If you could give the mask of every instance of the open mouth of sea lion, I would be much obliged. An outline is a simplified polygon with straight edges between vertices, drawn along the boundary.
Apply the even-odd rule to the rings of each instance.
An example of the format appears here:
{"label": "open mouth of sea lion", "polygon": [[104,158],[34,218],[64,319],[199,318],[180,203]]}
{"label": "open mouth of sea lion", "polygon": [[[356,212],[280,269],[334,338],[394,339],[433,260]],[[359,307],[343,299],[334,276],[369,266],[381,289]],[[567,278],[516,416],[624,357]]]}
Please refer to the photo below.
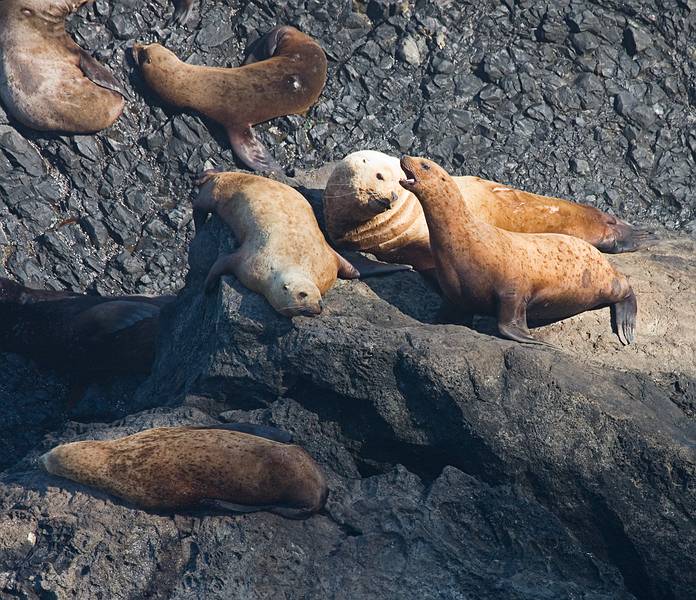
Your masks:
{"label": "open mouth of sea lion", "polygon": [[403,171],[406,176],[406,179],[401,179],[400,183],[403,187],[408,189],[416,184],[417,180],[415,175],[404,163],[403,158],[401,162],[401,167]]}

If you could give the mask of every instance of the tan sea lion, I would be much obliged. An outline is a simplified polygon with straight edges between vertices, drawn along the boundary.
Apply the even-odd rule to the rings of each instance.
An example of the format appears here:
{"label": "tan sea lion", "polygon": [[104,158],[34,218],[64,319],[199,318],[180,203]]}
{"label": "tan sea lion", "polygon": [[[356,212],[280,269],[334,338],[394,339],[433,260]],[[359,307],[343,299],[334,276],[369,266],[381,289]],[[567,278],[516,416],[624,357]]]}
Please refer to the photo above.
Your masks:
{"label": "tan sea lion", "polygon": [[222,274],[233,274],[248,288],[264,296],[275,310],[288,317],[299,315],[318,315],[322,309],[322,296],[333,284],[338,276],[345,278],[357,278],[360,274],[351,264],[328,245],[320,229],[310,205],[302,195],[287,185],[266,178],[245,173],[206,173],[199,182],[202,186],[194,204],[194,220],[197,231],[202,226],[210,212],[215,211],[232,230],[239,247],[234,253],[220,257],[211,268],[205,283],[206,290],[212,289]]}
{"label": "tan sea lion", "polygon": [[286,437],[268,434],[269,427],[245,428],[259,434],[240,432],[235,424],[206,427],[175,427],[155,428],[115,440],[74,442],[58,446],[40,457],[39,461],[49,473],[100,489],[145,509],[166,511],[190,509],[208,505],[237,512],[269,511],[291,518],[305,518],[322,509],[328,496],[328,489],[323,472],[304,449],[294,444],[284,443]]}
{"label": "tan sea lion", "polygon": [[462,198],[461,192],[455,181],[437,164],[426,159],[405,156],[400,162],[406,178],[400,182],[404,188],[416,195],[423,208],[429,231],[438,282],[449,302],[465,313],[497,315],[499,331],[504,337],[521,342],[541,343],[529,334],[527,319],[543,322],[562,319],[590,309],[611,305],[614,326],[622,343],[626,345],[633,342],[637,307],[636,298],[626,277],[614,269],[597,249],[581,239],[561,234],[529,234],[510,232],[475,218]]}
{"label": "tan sea lion", "polygon": [[[411,264],[418,270],[428,270],[434,267],[424,214],[416,198],[398,184],[404,176],[398,159],[376,151],[360,151],[349,155],[336,166],[328,181],[324,194],[324,212],[329,238],[339,247],[352,248],[372,253],[382,260]],[[633,251],[655,239],[651,233],[634,227],[593,207],[522,191],[476,177],[453,177],[468,207],[475,218],[509,231],[529,233],[562,233],[583,239],[603,251],[614,253]]]}
{"label": "tan sea lion", "polygon": [[64,30],[65,17],[90,0],[0,0],[0,96],[8,112],[24,125],[37,130],[73,133],[93,133],[109,127],[120,115],[124,107],[124,90],[111,72],[75,43]]}
{"label": "tan sea lion", "polygon": [[291,26],[276,27],[258,40],[243,66],[235,68],[224,68],[190,65],[179,60],[174,53],[158,44],[143,45],[137,44],[133,47],[134,57],[148,86],[166,102],[181,109],[195,110],[226,127],[233,150],[247,166],[256,170],[282,170],[255,135],[252,126],[280,116],[305,113],[317,100],[326,83],[327,61],[324,52],[316,41]]}

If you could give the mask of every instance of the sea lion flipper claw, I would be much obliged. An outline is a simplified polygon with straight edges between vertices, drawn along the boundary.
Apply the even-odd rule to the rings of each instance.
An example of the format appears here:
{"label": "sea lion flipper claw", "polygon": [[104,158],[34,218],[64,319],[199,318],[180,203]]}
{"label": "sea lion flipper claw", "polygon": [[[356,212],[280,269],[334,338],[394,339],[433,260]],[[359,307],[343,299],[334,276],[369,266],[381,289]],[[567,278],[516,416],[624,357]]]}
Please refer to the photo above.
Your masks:
{"label": "sea lion flipper claw", "polygon": [[244,433],[267,439],[281,443],[288,444],[293,443],[293,437],[291,433],[275,427],[267,425],[263,425],[245,422],[239,422],[235,423],[217,424],[209,426],[201,426],[196,428],[203,429],[220,429]]}
{"label": "sea lion flipper claw", "polygon": [[235,153],[246,166],[255,171],[283,173],[283,169],[272,156],[266,147],[260,142],[251,126],[243,128],[232,127],[228,128],[228,133],[231,145]]}
{"label": "sea lion flipper claw", "polygon": [[622,344],[627,346],[635,341],[635,329],[637,309],[637,303],[635,295],[631,290],[630,295],[623,300],[612,305],[611,306],[612,325]]}
{"label": "sea lion flipper claw", "polygon": [[131,99],[126,90],[110,71],[95,59],[89,53],[80,48],[80,68],[88,79],[99,86],[117,93],[127,99]]}

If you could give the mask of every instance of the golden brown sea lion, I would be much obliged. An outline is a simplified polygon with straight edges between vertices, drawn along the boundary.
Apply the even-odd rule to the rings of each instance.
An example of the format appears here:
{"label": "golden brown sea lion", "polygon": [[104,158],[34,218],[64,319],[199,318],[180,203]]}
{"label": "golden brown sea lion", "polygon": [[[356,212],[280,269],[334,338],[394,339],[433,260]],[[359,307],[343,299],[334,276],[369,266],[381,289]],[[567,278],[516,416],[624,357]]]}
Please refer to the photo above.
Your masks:
{"label": "golden brown sea lion", "polygon": [[[422,271],[434,268],[424,214],[416,198],[398,184],[404,176],[398,159],[376,151],[360,151],[351,154],[338,163],[329,179],[324,194],[324,213],[329,237],[337,246],[369,252],[386,261],[407,263]],[[529,233],[562,233],[583,239],[603,251],[615,253],[633,251],[655,238],[651,233],[641,230],[595,208],[552,197],[536,195],[476,177],[453,177],[468,207],[475,218],[509,231]]]}
{"label": "golden brown sea lion", "polygon": [[322,296],[333,284],[338,276],[345,278],[357,278],[360,274],[351,264],[328,245],[319,227],[310,205],[300,193],[286,185],[266,178],[245,173],[207,173],[199,181],[202,186],[194,204],[194,219],[197,230],[201,227],[210,212],[215,211],[232,230],[239,247],[233,254],[221,256],[211,268],[205,283],[206,290],[211,290],[222,274],[233,274],[248,288],[264,296],[275,310],[288,317],[299,315],[318,315],[322,309]]}
{"label": "golden brown sea lion", "polygon": [[118,296],[106,297],[28,288],[5,278],[0,278],[0,351],[26,355],[43,365],[88,378],[103,374],[149,373],[154,357],[161,308],[174,300],[175,296]]}
{"label": "golden brown sea lion", "polygon": [[274,28],[258,41],[242,67],[224,68],[190,65],[179,60],[174,53],[158,44],[143,45],[137,44],[133,47],[134,57],[147,84],[166,102],[179,108],[195,110],[224,126],[234,151],[245,164],[255,170],[282,170],[256,137],[252,126],[280,116],[305,113],[316,101],[325,85],[327,73],[327,61],[323,50],[312,38],[289,26]]}
{"label": "golden brown sea lion", "polygon": [[90,0],[0,0],[0,96],[9,113],[26,126],[37,130],[73,133],[93,133],[110,126],[120,115],[124,107],[125,92],[111,72],[75,43],[65,31],[64,22],[66,16]]}
{"label": "golden brown sea lion", "polygon": [[105,441],[83,441],[60,445],[40,457],[40,462],[47,472],[87,485],[93,486],[145,509],[166,511],[190,509],[208,505],[239,512],[266,510],[291,518],[305,518],[322,509],[329,494],[324,474],[306,451],[296,445],[274,441],[283,437],[267,435],[267,427],[258,428],[262,436],[240,432],[233,423],[229,426],[156,428],[118,439]]}
{"label": "golden brown sea lion", "polygon": [[407,190],[415,194],[423,208],[429,231],[438,282],[449,302],[464,312],[497,315],[499,332],[505,337],[522,342],[542,343],[530,336],[526,319],[545,322],[562,319],[590,309],[611,305],[615,328],[622,343],[627,345],[633,341],[637,306],[635,296],[625,276],[614,269],[597,249],[581,239],[561,234],[527,234],[510,232],[476,219],[464,201],[456,183],[440,166],[424,158],[404,157],[400,163],[406,177],[400,184]]}

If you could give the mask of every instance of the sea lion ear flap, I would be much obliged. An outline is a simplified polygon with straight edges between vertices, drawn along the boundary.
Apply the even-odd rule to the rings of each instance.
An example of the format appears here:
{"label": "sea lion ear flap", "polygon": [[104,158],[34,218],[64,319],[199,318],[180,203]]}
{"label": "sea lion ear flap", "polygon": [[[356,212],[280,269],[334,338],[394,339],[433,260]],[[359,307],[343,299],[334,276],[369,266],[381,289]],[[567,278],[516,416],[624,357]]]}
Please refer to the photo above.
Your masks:
{"label": "sea lion ear flap", "polygon": [[80,68],[88,79],[97,85],[120,94],[126,99],[130,99],[128,94],[120,83],[108,69],[101,64],[88,53],[84,50],[80,48]]}
{"label": "sea lion ear flap", "polygon": [[242,129],[229,127],[228,132],[230,142],[235,153],[242,161],[246,166],[255,171],[268,172],[274,172],[284,174],[283,170],[271,155],[264,145],[258,140],[252,127],[248,126]]}
{"label": "sea lion ear flap", "polygon": [[197,429],[219,429],[244,433],[286,444],[290,444],[294,441],[291,433],[272,426],[254,424],[252,423],[241,422],[234,423],[195,427]]}
{"label": "sea lion ear flap", "polygon": [[243,64],[248,65],[271,58],[275,53],[286,27],[280,26],[271,30],[259,38],[250,46],[249,53]]}

